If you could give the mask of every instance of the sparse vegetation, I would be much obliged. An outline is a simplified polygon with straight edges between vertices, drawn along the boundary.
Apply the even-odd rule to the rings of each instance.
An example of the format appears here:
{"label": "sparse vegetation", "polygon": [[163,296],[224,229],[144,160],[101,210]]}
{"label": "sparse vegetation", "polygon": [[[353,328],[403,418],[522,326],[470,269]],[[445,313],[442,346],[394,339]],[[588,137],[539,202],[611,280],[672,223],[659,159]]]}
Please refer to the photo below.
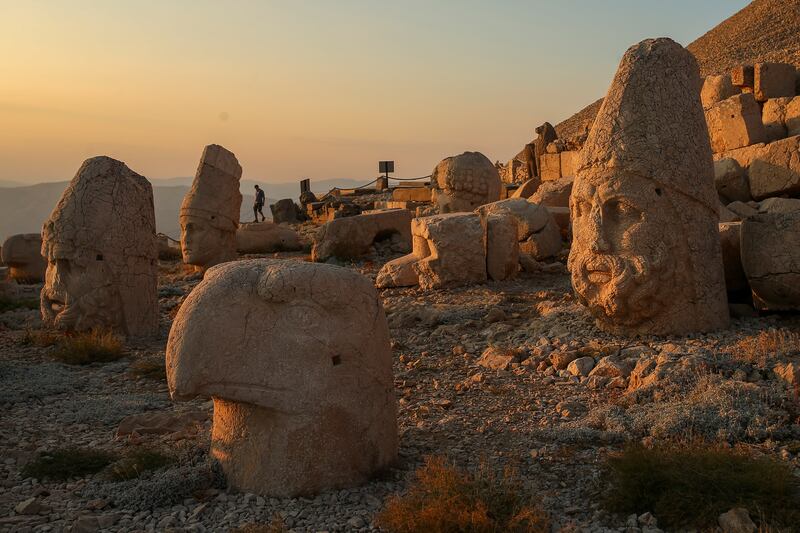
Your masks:
{"label": "sparse vegetation", "polygon": [[378,526],[394,533],[449,533],[550,532],[550,524],[546,514],[534,504],[510,469],[506,469],[501,477],[485,464],[475,473],[460,470],[440,457],[428,457],[416,473],[416,479],[405,494],[391,496],[387,501],[384,509],[377,517]]}
{"label": "sparse vegetation", "polygon": [[39,299],[19,299],[21,300],[5,298],[0,298],[0,313],[20,309],[27,309],[32,310],[39,309]]}
{"label": "sparse vegetation", "polygon": [[765,367],[768,360],[800,354],[800,333],[783,329],[782,330],[770,329],[741,339],[732,346],[731,353],[736,359]]}
{"label": "sparse vegetation", "polygon": [[44,347],[54,346],[64,336],[60,333],[52,330],[40,330],[26,329],[24,334],[20,341],[21,345]]}
{"label": "sparse vegetation", "polygon": [[66,448],[40,453],[38,457],[25,465],[21,471],[24,478],[32,477],[40,480],[47,479],[63,481],[72,478],[83,477],[97,473],[117,459],[115,455],[109,452],[95,450],[75,448]]}
{"label": "sparse vegetation", "polygon": [[109,466],[108,471],[108,477],[114,481],[122,481],[139,477],[143,472],[154,470],[167,466],[173,462],[172,458],[153,450],[145,449],[137,449],[132,452],[127,454],[119,460]]}
{"label": "sparse vegetation", "polygon": [[99,362],[108,362],[120,359],[124,356],[122,343],[113,333],[97,330],[87,331],[64,337],[58,344],[57,348],[53,354],[54,358],[66,364],[81,365]]}
{"label": "sparse vegetation", "polygon": [[129,369],[130,373],[136,376],[155,380],[166,381],[166,372],[165,361],[163,355],[158,357],[149,357],[136,360]]}
{"label": "sparse vegetation", "polygon": [[660,445],[650,449],[637,445],[631,446],[608,460],[604,486],[605,504],[609,511],[622,514],[652,512],[657,518],[662,529],[714,527],[719,515],[734,507],[743,507],[775,527],[800,521],[800,500],[796,481],[793,477],[790,466],[770,458],[752,458],[742,452],[699,444]]}

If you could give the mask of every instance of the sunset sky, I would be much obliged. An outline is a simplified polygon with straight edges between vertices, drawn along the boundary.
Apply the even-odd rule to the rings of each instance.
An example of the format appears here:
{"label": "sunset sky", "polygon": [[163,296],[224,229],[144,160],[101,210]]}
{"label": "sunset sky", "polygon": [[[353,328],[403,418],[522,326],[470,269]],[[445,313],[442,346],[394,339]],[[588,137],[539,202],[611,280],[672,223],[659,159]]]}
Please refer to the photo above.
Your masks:
{"label": "sunset sky", "polygon": [[219,143],[236,153],[244,169],[244,177],[269,182],[295,181],[302,177],[372,179],[379,159],[395,159],[397,177],[425,175],[444,157],[467,150],[479,150],[493,160],[508,160],[532,137],[534,127],[546,120],[555,124],[604,94],[624,49],[645,37],[670,36],[685,45],[747,4],[745,0],[670,0],[446,1],[438,0],[216,1],[184,0],[90,1],[0,1],[0,179],[30,183],[69,179],[86,157],[102,154],[118,158],[149,179],[193,175],[204,144]]}

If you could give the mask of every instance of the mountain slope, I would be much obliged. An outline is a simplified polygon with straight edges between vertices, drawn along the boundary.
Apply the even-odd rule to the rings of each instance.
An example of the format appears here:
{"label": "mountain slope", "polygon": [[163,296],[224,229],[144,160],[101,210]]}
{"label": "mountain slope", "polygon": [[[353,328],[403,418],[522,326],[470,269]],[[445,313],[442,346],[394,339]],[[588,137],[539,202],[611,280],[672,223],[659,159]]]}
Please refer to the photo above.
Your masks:
{"label": "mountain slope", "polygon": [[[800,69],[800,0],[755,0],[747,6],[719,24],[687,46],[697,59],[702,76],[726,73],[738,65],[769,61],[791,63]],[[572,138],[580,135],[592,124],[602,102],[602,98],[555,126],[560,138]]]}

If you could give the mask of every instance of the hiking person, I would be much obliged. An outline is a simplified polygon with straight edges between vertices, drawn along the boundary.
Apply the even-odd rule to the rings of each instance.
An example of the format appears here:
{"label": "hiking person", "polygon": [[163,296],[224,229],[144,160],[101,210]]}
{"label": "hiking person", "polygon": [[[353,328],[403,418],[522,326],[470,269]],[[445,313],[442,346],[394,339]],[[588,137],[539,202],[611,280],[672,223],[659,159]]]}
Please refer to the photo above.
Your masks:
{"label": "hiking person", "polygon": [[263,190],[257,184],[254,186],[256,190],[254,206],[253,206],[255,218],[255,222],[258,222],[258,215],[260,214],[262,218],[262,222],[266,220],[262,210],[265,203],[265,194]]}

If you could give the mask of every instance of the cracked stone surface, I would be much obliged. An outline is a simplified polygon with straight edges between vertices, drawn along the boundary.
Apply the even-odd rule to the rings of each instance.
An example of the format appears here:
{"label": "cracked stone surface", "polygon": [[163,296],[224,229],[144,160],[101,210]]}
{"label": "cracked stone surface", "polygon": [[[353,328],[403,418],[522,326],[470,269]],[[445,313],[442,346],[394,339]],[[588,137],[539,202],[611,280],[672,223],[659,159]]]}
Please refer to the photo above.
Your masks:
{"label": "cracked stone surface", "polygon": [[152,187],[147,179],[131,170],[122,162],[102,156],[86,160],[64,192],[42,230],[42,254],[47,260],[45,283],[41,293],[41,313],[45,325],[68,330],[86,330],[96,328],[110,328],[125,335],[146,336],[156,334],[158,327],[157,272],[158,266]]}
{"label": "cracked stone surface", "polygon": [[174,399],[187,399],[198,395],[214,397],[214,412],[211,452],[220,462],[233,488],[266,496],[290,496],[314,494],[322,490],[356,486],[393,461],[397,453],[396,405],[393,388],[388,328],[385,315],[371,280],[353,271],[332,265],[270,260],[245,260],[214,266],[184,302],[173,323],[167,347],[167,376]]}
{"label": "cracked stone surface", "polygon": [[439,163],[434,170],[431,177],[431,183],[433,190],[432,196],[441,214],[457,212],[469,212],[482,205],[500,199],[501,179],[497,169],[486,156],[478,152],[465,152],[459,155],[446,158]]}
{"label": "cracked stone surface", "polygon": [[239,183],[242,173],[242,169],[234,154],[220,145],[207,145],[204,150],[191,188],[184,198],[180,209],[181,245],[184,263],[194,266],[201,271],[220,263],[230,261],[236,258],[236,232],[238,227],[242,196],[239,189]]}
{"label": "cracked stone surface", "polygon": [[711,149],[700,98],[700,80],[696,62],[689,52],[672,40],[664,38],[643,41],[626,52],[581,154],[570,202],[573,225],[573,242],[569,259],[573,288],[604,330],[627,334],[674,334],[721,329],[729,324],[720,241],[717,228],[718,214]]}

